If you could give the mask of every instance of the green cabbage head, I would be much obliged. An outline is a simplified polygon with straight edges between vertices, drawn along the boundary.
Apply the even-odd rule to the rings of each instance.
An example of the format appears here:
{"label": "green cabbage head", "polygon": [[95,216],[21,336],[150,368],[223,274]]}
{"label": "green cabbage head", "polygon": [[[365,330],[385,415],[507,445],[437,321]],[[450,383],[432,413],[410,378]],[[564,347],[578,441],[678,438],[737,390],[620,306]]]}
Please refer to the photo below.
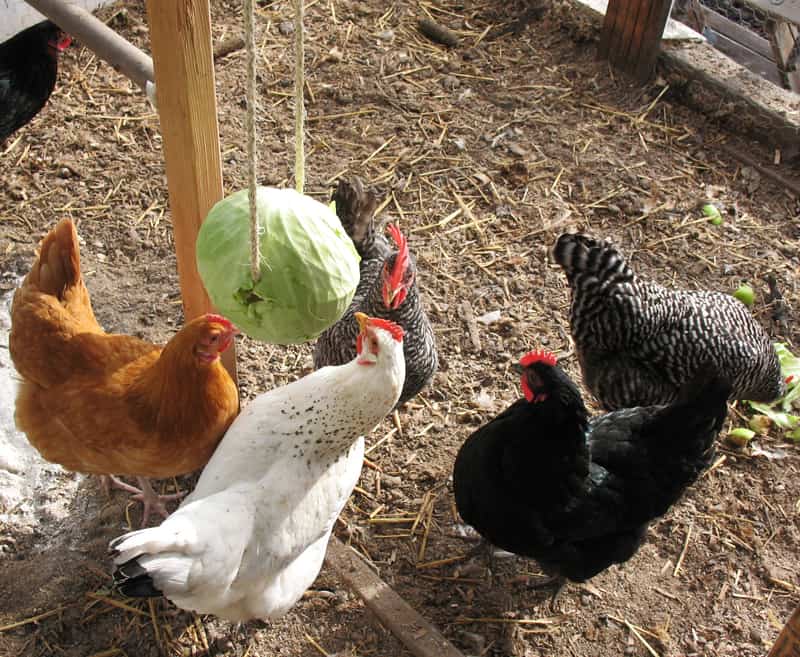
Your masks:
{"label": "green cabbage head", "polygon": [[284,344],[300,343],[314,338],[340,318],[349,305],[359,280],[359,256],[334,211],[327,206],[292,189],[258,187],[257,200],[261,255],[261,278],[254,286],[250,267],[250,219],[247,189],[239,191],[218,202],[211,210],[202,225],[196,243],[196,255],[199,272],[213,305],[249,336],[269,343]]}

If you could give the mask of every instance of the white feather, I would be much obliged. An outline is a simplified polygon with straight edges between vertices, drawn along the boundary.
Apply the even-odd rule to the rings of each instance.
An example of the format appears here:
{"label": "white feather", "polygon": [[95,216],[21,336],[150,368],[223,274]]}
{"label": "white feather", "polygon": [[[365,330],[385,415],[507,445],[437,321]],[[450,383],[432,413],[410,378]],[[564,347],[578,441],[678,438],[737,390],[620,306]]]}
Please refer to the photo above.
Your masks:
{"label": "white feather", "polygon": [[159,590],[179,607],[216,615],[234,621],[278,616],[286,612],[312,583],[319,572],[333,525],[359,478],[364,452],[363,434],[368,433],[390,412],[399,397],[405,375],[402,345],[384,330],[374,330],[379,346],[377,362],[365,366],[354,360],[343,366],[322,368],[289,385],[264,393],[251,402],[233,423],[201,475],[196,489],[161,526],[128,533],[112,542],[117,565],[136,558]]}

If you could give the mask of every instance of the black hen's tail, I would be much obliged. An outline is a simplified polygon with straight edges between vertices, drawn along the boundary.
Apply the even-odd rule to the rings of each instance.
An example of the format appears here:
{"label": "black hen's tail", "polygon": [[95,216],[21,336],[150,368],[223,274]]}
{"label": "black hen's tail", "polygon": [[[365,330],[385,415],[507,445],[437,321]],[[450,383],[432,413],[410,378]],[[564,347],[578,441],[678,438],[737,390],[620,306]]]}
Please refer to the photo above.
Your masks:
{"label": "black hen's tail", "polygon": [[710,465],[715,455],[715,440],[722,428],[728,412],[727,402],[732,390],[732,383],[718,373],[713,363],[704,363],[696,372],[692,379],[682,386],[675,401],[663,409],[661,416],[663,437],[666,449],[674,452],[687,468],[685,475],[690,483],[698,476],[701,471]]}
{"label": "black hen's tail", "polygon": [[594,239],[579,233],[563,233],[557,240],[552,250],[553,258],[564,270],[571,287],[581,286],[604,287],[632,281],[635,275],[619,252],[611,243]]}
{"label": "black hen's tail", "polygon": [[116,567],[113,573],[114,586],[124,595],[128,597],[161,597],[163,594],[155,586],[147,570],[138,563],[137,558],[134,558]]}
{"label": "black hen's tail", "polygon": [[352,240],[362,260],[383,259],[393,251],[382,233],[375,232],[374,217],[378,202],[377,196],[357,176],[351,179],[340,179],[337,188],[332,197],[336,205],[336,213],[340,220],[343,227]]}

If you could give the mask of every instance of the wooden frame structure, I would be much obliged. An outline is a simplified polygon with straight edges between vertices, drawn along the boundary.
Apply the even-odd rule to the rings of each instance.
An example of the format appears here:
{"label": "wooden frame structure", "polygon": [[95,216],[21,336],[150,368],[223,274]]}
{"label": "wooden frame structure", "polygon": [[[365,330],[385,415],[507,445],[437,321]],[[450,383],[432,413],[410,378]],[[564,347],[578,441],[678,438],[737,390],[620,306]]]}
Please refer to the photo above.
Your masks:
{"label": "wooden frame structure", "polygon": [[[692,0],[689,9],[691,27],[706,36],[717,49],[750,70],[777,85],[800,94],[800,65],[790,61],[794,47],[800,37],[800,0],[781,0],[777,3],[766,0],[744,0],[767,17],[765,28],[769,39],[752,32],[696,0]],[[597,56],[608,60],[613,66],[629,74],[643,84],[652,77],[660,50],[661,38],[672,7],[672,0],[609,0],[604,20]]]}

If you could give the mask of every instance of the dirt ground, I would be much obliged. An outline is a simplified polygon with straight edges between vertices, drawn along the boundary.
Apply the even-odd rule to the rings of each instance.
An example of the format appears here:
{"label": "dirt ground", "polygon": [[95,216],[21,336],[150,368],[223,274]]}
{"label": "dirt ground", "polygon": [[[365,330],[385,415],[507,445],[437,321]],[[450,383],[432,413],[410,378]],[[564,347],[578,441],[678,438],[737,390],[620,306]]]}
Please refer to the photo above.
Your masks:
{"label": "dirt ground", "polygon": [[[544,346],[557,352],[573,377],[580,374],[568,340],[567,292],[563,275],[547,261],[547,249],[563,229],[581,229],[618,242],[638,272],[666,284],[730,291],[747,281],[757,290],[754,312],[776,338],[800,349],[793,308],[799,304],[800,203],[762,175],[722,154],[717,145],[725,141],[770,163],[771,155],[676,102],[674,88],[633,86],[594,60],[593,29],[569,22],[557,6],[532,24],[501,33],[521,11],[511,3],[473,1],[441,3],[334,0],[310,3],[307,12],[307,192],[326,200],[340,175],[359,175],[379,188],[386,213],[403,226],[419,264],[419,283],[438,338],[442,367],[431,387],[401,411],[402,435],[388,420],[368,438],[370,462],[335,531],[370,559],[384,579],[467,655],[560,656],[762,656],[800,599],[797,554],[800,520],[800,448],[775,434],[756,441],[772,457],[720,443],[721,461],[652,530],[635,558],[561,594],[559,614],[549,609],[549,590],[531,590],[514,580],[539,570],[534,562],[505,557],[491,574],[484,560],[462,558],[472,545],[459,538],[449,478],[455,453],[468,434],[518,396],[517,382],[507,366],[529,348]],[[76,219],[83,242],[83,266],[98,318],[107,329],[165,341],[182,322],[158,119],[139,91],[78,43],[63,53],[57,89],[40,115],[0,150],[0,293],[11,289],[30,264],[37,241],[61,216]],[[106,544],[140,517],[121,492],[107,499],[93,479],[60,472],[46,479],[29,513],[6,508],[0,540],[0,655],[50,657],[193,655],[348,655],[398,657],[410,654],[326,568],[309,594],[283,619],[238,627],[177,610],[169,603],[125,600],[112,590]],[[259,3],[261,184],[289,185],[293,162],[291,2]],[[244,52],[239,50],[216,61],[224,178],[228,191],[244,186]],[[309,344],[286,349],[242,339],[237,346],[243,400],[311,369]],[[101,13],[113,28],[147,51],[147,25],[142,2]],[[449,50],[420,36],[415,21],[426,12],[461,35],[460,45]],[[239,2],[213,2],[214,42],[240,34]],[[776,322],[763,276],[774,273],[789,310]],[[479,318],[498,310],[499,320],[477,324],[479,344],[470,338],[464,318],[466,306]],[[703,200],[715,201],[725,224],[713,227],[698,211]]]}

